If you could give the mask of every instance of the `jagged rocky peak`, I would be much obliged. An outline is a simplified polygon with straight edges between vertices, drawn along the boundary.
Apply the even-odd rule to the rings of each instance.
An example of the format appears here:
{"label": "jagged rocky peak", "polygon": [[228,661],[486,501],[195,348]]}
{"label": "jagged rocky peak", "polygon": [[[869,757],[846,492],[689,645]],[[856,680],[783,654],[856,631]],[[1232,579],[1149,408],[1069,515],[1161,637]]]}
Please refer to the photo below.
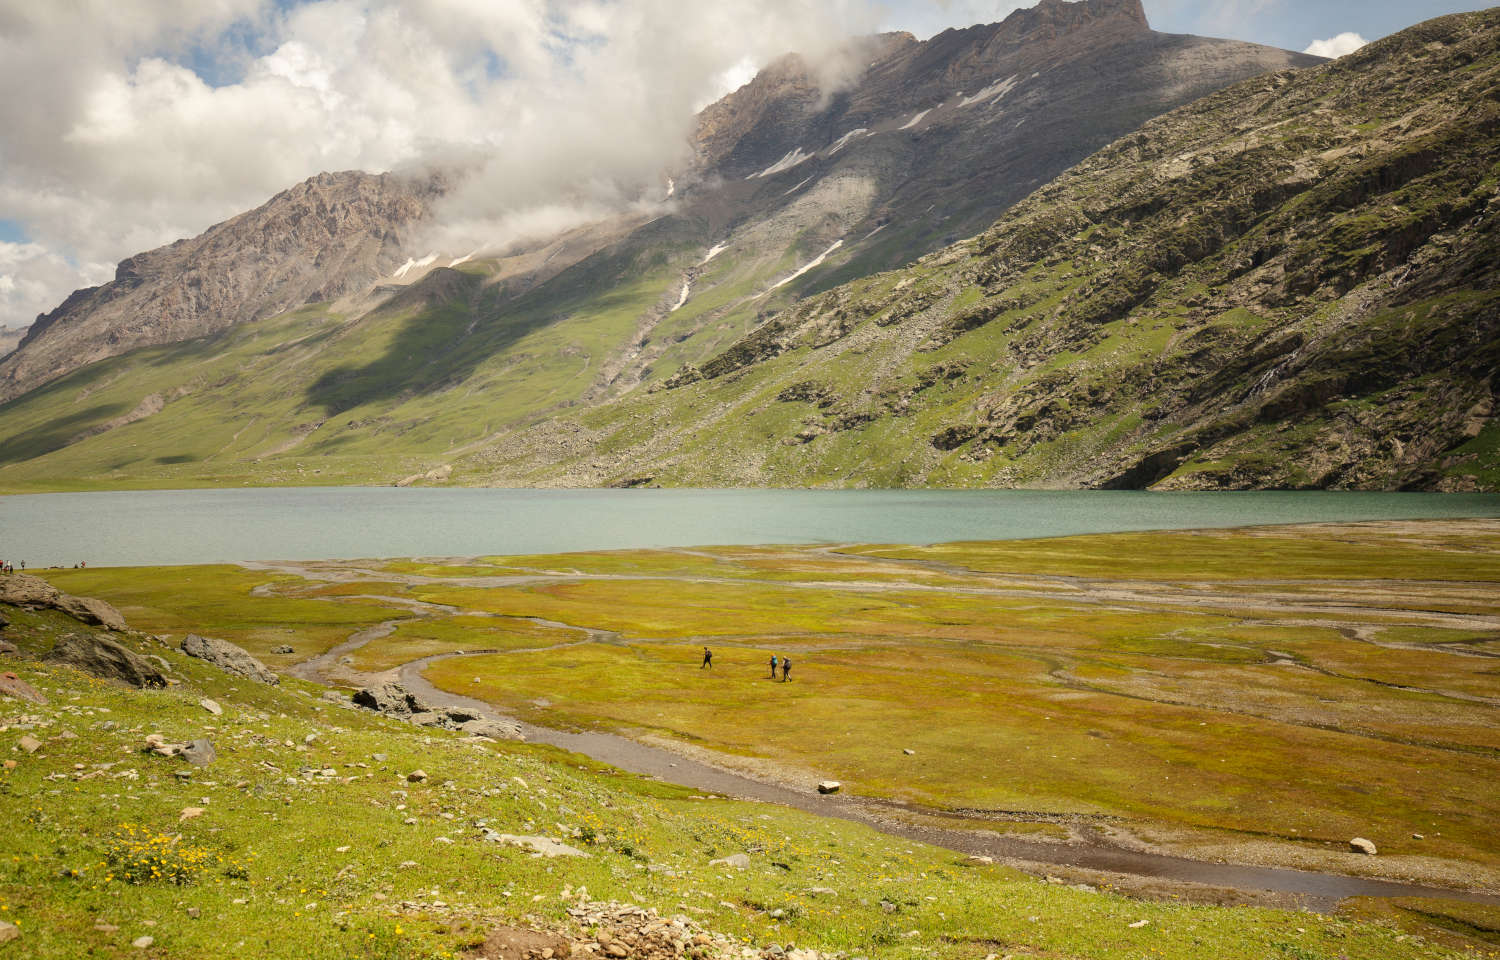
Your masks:
{"label": "jagged rocky peak", "polygon": [[238,323],[266,317],[311,302],[330,300],[362,289],[397,267],[409,253],[406,245],[448,183],[442,174],[400,175],[347,171],[319,174],[279,194],[261,206],[212,227],[199,236],[128,257],[117,265],[115,281],[75,292],[56,309],[37,318],[16,351],[0,360],[0,402],[83,365],[137,348],[202,337]]}

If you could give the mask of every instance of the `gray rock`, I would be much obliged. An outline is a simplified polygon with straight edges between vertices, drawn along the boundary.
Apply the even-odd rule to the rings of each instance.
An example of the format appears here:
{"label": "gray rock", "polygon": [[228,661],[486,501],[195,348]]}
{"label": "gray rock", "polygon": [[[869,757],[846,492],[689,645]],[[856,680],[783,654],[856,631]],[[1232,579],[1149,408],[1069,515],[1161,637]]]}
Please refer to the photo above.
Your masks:
{"label": "gray rock", "polygon": [[280,655],[292,654],[295,652],[293,646],[282,644],[284,645],[279,645],[273,649],[273,653]]}
{"label": "gray rock", "polygon": [[167,685],[165,678],[143,658],[114,641],[101,635],[87,636],[68,634],[42,659],[48,663],[71,667],[100,678],[119,680],[139,688],[150,687],[163,687]]}
{"label": "gray rock", "polygon": [[409,719],[412,723],[424,726],[434,726],[438,727],[445,726],[448,722],[447,714],[433,711],[426,711],[412,714]]}
{"label": "gray rock", "polygon": [[391,681],[378,686],[366,687],[356,692],[352,699],[356,705],[395,716],[409,717],[413,714],[431,712],[426,704],[413,694],[408,693],[402,685]]}
{"label": "gray rock", "polygon": [[11,672],[0,673],[0,696],[6,696],[30,702],[44,705],[48,702],[48,698],[38,690]]}
{"label": "gray rock", "polygon": [[145,950],[154,944],[154,937],[146,935],[136,938],[131,944],[133,948]]}
{"label": "gray rock", "polygon": [[421,769],[417,769],[408,774],[406,778],[408,782],[417,783],[425,782],[428,778],[427,773]]}
{"label": "gray rock", "polygon": [[518,725],[510,722],[485,718],[476,718],[460,724],[459,729],[471,736],[486,737],[497,740],[513,740],[520,741],[525,739]]}
{"label": "gray rock", "polygon": [[212,763],[216,758],[216,751],[211,741],[205,738],[200,738],[192,741],[180,751],[180,755],[194,766],[205,767]]}
{"label": "gray rock", "polygon": [[841,791],[841,783],[837,781],[826,780],[822,781],[817,784],[817,790],[819,794],[832,794]]}
{"label": "gray rock", "polygon": [[463,724],[480,718],[479,714],[474,712],[458,708],[449,708],[446,712],[448,720],[460,728]]}
{"label": "gray rock", "polygon": [[21,935],[19,927],[14,924],[4,921],[0,921],[0,943],[4,943],[19,939]]}
{"label": "gray rock", "polygon": [[34,753],[44,745],[39,740],[29,735],[23,735],[17,742],[17,746],[28,755]]}
{"label": "gray rock", "polygon": [[1349,840],[1349,847],[1352,852],[1372,856],[1377,855],[1377,849],[1375,844],[1369,840],[1361,837],[1357,837]]}
{"label": "gray rock", "polygon": [[[0,655],[14,655],[19,653],[18,647],[14,644],[8,641],[0,640]],[[0,629],[9,624],[0,616]]]}
{"label": "gray rock", "polygon": [[215,701],[208,698],[204,698],[199,701],[199,705],[213,715],[217,716],[222,715],[223,711],[222,707]]}
{"label": "gray rock", "polygon": [[723,858],[710,861],[710,866],[726,866],[738,869],[747,869],[750,865],[750,859],[748,855],[744,853],[737,853]]}
{"label": "gray rock", "polygon": [[182,651],[191,656],[202,659],[227,672],[237,674],[268,685],[279,684],[279,677],[243,649],[228,641],[189,634],[181,644]]}
{"label": "gray rock", "polygon": [[110,630],[119,632],[127,629],[127,625],[122,615],[108,603],[98,599],[66,596],[60,598],[56,608],[85,623],[100,626]]}

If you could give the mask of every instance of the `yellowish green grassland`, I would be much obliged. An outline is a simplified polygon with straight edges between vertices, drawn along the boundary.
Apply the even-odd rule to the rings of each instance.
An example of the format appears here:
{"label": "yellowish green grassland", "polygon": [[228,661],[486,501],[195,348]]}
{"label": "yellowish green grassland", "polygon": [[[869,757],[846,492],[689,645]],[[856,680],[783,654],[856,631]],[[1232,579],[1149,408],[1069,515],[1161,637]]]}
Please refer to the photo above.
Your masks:
{"label": "yellowish green grassland", "polygon": [[[548,726],[613,729],[793,785],[831,776],[855,794],[905,801],[940,820],[945,812],[1005,811],[988,829],[1063,837],[1074,824],[1107,824],[1118,838],[1187,854],[1495,889],[1499,884],[1500,732],[1500,522],[1458,521],[1123,535],[923,548],[741,548],[363,564],[308,564],[255,572],[226,567],[49,572],[59,588],[116,602],[135,626],[150,633],[202,632],[228,637],[260,656],[285,641],[303,661],[377,622],[395,623],[326,671],[346,684],[393,677],[401,664],[437,654],[468,652],[427,665],[427,680]],[[838,845],[817,868],[878,905],[878,884],[947,877],[938,928],[862,912],[844,898],[799,916],[799,936],[827,947],[901,955],[912,945],[876,931],[904,925],[936,954],[979,957],[1020,947],[1048,956],[1438,956],[1430,940],[1413,954],[1385,939],[1378,949],[1287,940],[1252,950],[1147,940],[1031,939],[1032,916],[1064,916],[988,883],[1036,893],[1035,884],[954,864],[953,857],[775,809],[776,832]],[[626,795],[657,862],[688,866],[681,836],[708,807],[667,789],[589,770],[566,775]],[[1497,924],[1494,908],[1379,903],[1359,910],[1380,923],[1415,922],[1456,944],[1483,944]],[[680,897],[755,938],[778,929],[740,894],[679,892],[663,873],[650,874],[668,904]],[[880,857],[899,847],[922,861],[896,880],[849,845]],[[486,749],[486,764],[554,763],[538,748]],[[413,754],[462,757],[472,750],[434,736]],[[771,653],[794,659],[791,683],[768,679]],[[1353,835],[1373,838],[1382,854],[1371,859],[1346,852]],[[1227,923],[1260,930],[1260,913],[1239,910]],[[701,646],[713,647],[715,670],[699,670]],[[761,889],[749,898],[762,907],[775,898]],[[785,895],[791,877],[765,879]],[[693,885],[722,880],[695,870]],[[293,814],[272,802],[262,816]],[[340,710],[330,722],[360,727]],[[625,861],[617,881],[639,876]]]}

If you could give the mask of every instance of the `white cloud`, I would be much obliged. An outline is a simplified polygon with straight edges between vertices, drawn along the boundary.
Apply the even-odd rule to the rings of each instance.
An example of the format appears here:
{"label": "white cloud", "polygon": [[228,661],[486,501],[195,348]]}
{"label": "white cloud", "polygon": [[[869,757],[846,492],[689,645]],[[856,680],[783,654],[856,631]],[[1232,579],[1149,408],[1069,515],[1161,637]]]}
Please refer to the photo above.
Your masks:
{"label": "white cloud", "polygon": [[[319,171],[355,168],[376,171],[439,163],[478,170],[460,203],[464,216],[517,230],[573,221],[659,190],[665,170],[687,158],[693,112],[753,65],[795,49],[823,59],[847,34],[869,32],[878,22],[873,0],[763,0],[757,3],[642,0],[308,0],[290,7],[267,0],[0,0],[0,160],[0,219],[22,222],[30,242],[8,252],[0,325],[24,323],[60,302],[74,287],[100,281],[98,266],[200,231]],[[231,83],[214,86],[211,75],[228,64]]]}
{"label": "white cloud", "polygon": [[1334,59],[1350,54],[1367,45],[1367,41],[1359,34],[1354,32],[1345,32],[1329,39],[1313,41],[1303,52],[1311,55]]}

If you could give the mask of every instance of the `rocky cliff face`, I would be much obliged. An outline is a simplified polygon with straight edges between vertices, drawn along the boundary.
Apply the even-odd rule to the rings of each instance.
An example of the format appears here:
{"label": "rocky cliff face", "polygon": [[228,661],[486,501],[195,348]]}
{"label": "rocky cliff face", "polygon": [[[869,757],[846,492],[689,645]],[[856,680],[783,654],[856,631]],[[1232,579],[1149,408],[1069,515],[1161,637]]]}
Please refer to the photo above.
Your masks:
{"label": "rocky cliff face", "polygon": [[14,354],[0,362],[0,400],[11,398],[80,366],[137,348],[201,337],[245,321],[270,316],[309,302],[328,300],[363,289],[404,262],[410,231],[442,189],[442,180],[347,172],[320,174],[272,198],[265,205],[213,227],[200,236],[133,256],[119,263],[114,281],[75,292],[59,308],[37,319]]}

